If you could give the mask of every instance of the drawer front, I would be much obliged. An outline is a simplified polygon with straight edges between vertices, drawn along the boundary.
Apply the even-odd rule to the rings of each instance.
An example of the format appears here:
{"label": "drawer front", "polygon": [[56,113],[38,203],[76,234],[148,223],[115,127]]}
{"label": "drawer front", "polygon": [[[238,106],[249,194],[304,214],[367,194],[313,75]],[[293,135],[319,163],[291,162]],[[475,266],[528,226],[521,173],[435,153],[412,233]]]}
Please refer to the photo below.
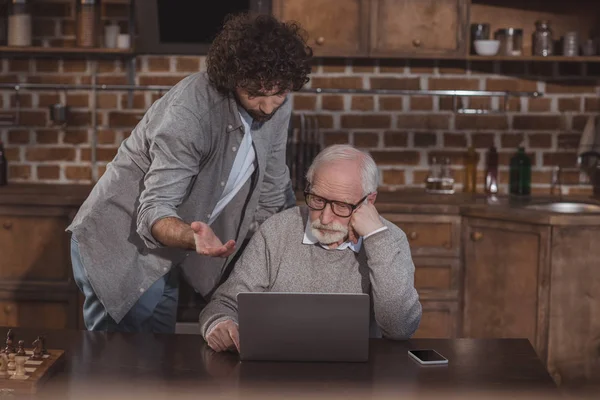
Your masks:
{"label": "drawer front", "polygon": [[418,329],[413,336],[415,338],[453,338],[457,336],[456,329],[457,329],[458,303],[454,301],[422,301],[421,302],[423,310],[421,321]]}
{"label": "drawer front", "polygon": [[457,291],[459,288],[459,269],[460,263],[458,258],[439,258],[413,257],[413,261],[415,265],[415,287],[417,290],[440,291]]}
{"label": "drawer front", "polygon": [[66,301],[28,300],[0,300],[0,326],[31,328],[56,329],[62,329],[75,328],[71,322],[73,320],[72,311],[73,307]]}
{"label": "drawer front", "polygon": [[65,230],[67,226],[67,218],[55,216],[12,216],[0,215],[0,251],[2,267],[0,271],[0,281],[49,281],[53,282],[62,281],[68,281],[70,277],[69,237]]}
{"label": "drawer front", "polygon": [[456,216],[434,215],[385,214],[384,217],[398,226],[404,231],[407,236],[411,249],[412,255],[435,256],[444,256],[459,257],[460,244],[460,217]]}

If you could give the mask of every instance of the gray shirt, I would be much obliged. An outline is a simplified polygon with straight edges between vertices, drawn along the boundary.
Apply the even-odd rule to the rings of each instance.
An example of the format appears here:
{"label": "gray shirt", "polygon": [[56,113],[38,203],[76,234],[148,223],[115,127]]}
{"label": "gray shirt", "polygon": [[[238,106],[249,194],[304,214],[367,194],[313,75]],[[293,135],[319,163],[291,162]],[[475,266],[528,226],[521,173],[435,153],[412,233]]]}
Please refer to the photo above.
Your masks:
{"label": "gray shirt", "polygon": [[303,206],[290,209],[273,216],[263,223],[253,236],[227,281],[218,288],[208,305],[201,312],[199,322],[204,338],[216,324],[226,319],[237,321],[237,294],[241,292],[267,292],[369,293],[371,297],[372,307],[372,319],[385,338],[408,339],[419,326],[422,310],[414,283],[414,266],[406,236],[403,231],[391,222],[381,218],[387,228],[365,238],[358,253],[349,248],[342,250],[327,250],[317,243],[309,244],[302,243],[309,210]]}
{"label": "gray shirt", "polygon": [[[207,222],[222,193],[244,133],[235,98],[221,95],[209,82],[206,73],[202,72],[186,77],[152,105],[127,139],[120,146],[118,152],[68,228],[78,238],[82,262],[92,287],[113,319],[119,322],[146,289],[173,267],[181,265],[191,285],[204,296],[213,289],[226,265],[226,259],[205,257],[182,249],[163,247],[151,234],[152,225],[161,218],[176,217],[187,223],[195,221]],[[260,222],[289,205],[291,185],[285,159],[287,132],[292,106],[287,100],[270,120],[253,128],[252,136],[256,157],[256,171],[211,226],[223,241],[235,239],[239,245],[246,236],[252,221]]]}

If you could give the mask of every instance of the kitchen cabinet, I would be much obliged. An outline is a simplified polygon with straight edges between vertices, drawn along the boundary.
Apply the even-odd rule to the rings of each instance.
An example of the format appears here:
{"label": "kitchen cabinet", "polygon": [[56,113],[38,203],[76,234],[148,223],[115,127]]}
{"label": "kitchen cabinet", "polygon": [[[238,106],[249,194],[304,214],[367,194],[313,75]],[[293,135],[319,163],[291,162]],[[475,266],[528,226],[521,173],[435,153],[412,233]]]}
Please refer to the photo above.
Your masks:
{"label": "kitchen cabinet", "polygon": [[331,56],[344,57],[367,56],[368,20],[368,0],[273,0],[272,7],[272,12],[278,19],[288,21],[297,21],[307,32],[309,37],[308,43],[312,48],[316,56]]}
{"label": "kitchen cabinet", "polygon": [[446,56],[466,54],[467,26],[467,14],[468,4],[467,0],[371,0],[369,55],[375,57],[418,56]]}

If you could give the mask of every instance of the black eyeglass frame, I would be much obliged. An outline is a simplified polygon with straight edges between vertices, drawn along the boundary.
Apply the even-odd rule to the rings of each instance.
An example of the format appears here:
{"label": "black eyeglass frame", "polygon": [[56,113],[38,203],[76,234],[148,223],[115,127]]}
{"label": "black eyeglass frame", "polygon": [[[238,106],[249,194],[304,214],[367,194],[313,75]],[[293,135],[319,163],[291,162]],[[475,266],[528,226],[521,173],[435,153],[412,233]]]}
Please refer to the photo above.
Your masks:
{"label": "black eyeglass frame", "polygon": [[[371,193],[369,193],[360,200],[355,204],[352,204],[340,201],[334,200],[330,200],[323,197],[310,192],[308,189],[304,191],[305,202],[308,207],[313,210],[318,211],[324,210],[328,204],[330,204],[330,208],[333,213],[338,216],[344,218],[350,217],[354,212],[367,198]],[[350,215],[341,215],[337,213],[332,205],[333,203],[337,203],[349,206],[351,209]],[[313,196],[323,200],[324,204],[322,208],[317,208],[310,206],[308,200],[308,196]]]}

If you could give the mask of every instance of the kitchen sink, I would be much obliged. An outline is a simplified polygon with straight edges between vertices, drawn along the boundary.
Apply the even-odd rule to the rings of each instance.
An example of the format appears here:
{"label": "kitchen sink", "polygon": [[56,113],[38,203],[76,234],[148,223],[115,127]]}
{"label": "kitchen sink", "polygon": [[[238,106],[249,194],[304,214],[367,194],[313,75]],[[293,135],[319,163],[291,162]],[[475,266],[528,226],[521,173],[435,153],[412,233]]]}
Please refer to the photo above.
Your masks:
{"label": "kitchen sink", "polygon": [[561,213],[600,213],[600,204],[590,203],[577,202],[563,201],[557,201],[553,202],[543,203],[530,204],[523,207],[527,209],[545,211]]}

